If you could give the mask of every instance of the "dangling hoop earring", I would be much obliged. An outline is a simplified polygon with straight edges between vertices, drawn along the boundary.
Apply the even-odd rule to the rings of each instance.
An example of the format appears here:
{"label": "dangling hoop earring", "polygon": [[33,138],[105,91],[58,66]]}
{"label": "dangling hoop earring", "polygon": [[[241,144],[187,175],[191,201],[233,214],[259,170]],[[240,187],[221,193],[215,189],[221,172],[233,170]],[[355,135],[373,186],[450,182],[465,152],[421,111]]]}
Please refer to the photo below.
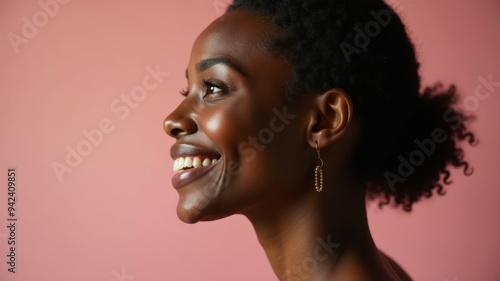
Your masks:
{"label": "dangling hoop earring", "polygon": [[[318,156],[318,157],[320,164],[316,165],[315,170],[315,187],[317,192],[322,192],[323,186],[323,161],[320,154],[320,150],[318,148],[318,143],[316,140],[316,149]],[[318,172],[319,174],[319,179],[318,176]]]}

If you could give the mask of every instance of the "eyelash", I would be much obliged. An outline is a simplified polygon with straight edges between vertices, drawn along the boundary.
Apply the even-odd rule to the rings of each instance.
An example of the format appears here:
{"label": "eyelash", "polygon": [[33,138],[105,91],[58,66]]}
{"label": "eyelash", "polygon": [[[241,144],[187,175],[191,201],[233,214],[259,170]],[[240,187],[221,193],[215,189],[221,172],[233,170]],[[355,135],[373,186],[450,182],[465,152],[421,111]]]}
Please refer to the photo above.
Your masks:
{"label": "eyelash", "polygon": [[[208,90],[213,87],[220,89],[221,91],[225,91],[227,90],[227,86],[226,85],[222,86],[215,85],[215,84],[204,79],[202,82],[202,83],[207,90],[205,92],[203,96],[203,97],[207,97],[205,96],[209,95]],[[187,87],[186,89],[182,89],[180,92],[181,95],[185,97],[189,94],[189,90]]]}
{"label": "eyelash", "polygon": [[188,88],[184,89],[183,88],[180,92],[181,95],[185,97],[187,96],[189,92]]}

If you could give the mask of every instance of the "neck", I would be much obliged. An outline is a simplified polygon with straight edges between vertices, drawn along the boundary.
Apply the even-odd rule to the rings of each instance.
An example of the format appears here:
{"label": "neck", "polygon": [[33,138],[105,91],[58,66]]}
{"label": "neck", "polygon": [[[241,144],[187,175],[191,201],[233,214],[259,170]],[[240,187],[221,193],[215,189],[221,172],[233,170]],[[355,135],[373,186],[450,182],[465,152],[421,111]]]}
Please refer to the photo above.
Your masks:
{"label": "neck", "polygon": [[[274,204],[272,208],[260,214],[247,214],[257,234],[259,241],[263,247],[274,271],[280,280],[345,280],[346,275],[352,277],[354,271],[356,276],[364,276],[362,272],[369,272],[371,267],[375,264],[380,264],[379,252],[372,239],[367,223],[364,194],[359,193],[347,200],[345,196],[353,191],[347,192],[338,197],[326,188],[321,194],[313,190],[289,201],[284,207]],[[342,198],[342,202],[336,200],[331,198]]]}

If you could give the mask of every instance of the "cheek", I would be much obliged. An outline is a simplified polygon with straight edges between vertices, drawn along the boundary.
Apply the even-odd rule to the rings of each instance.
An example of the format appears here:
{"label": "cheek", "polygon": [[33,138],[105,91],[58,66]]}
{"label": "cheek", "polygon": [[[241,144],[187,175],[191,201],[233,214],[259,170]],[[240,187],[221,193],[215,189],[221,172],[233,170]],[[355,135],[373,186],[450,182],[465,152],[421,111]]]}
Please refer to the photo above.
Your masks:
{"label": "cheek", "polygon": [[264,143],[268,142],[263,150],[257,155],[255,168],[259,169],[261,173],[266,175],[273,185],[282,185],[291,186],[299,184],[300,185],[304,182],[304,178],[307,173],[307,156],[304,154],[305,150],[297,130],[291,124],[280,131],[267,130],[265,134],[260,134],[258,140]]}
{"label": "cheek", "polygon": [[270,115],[260,114],[265,117],[259,123],[258,127],[252,126],[251,133],[244,136],[244,140],[238,144],[238,153],[242,162],[238,162],[238,179],[249,188],[280,188],[283,186],[289,187],[295,185],[303,185],[307,176],[308,170],[308,160],[307,147],[304,141],[301,137],[300,129],[295,122],[291,121],[286,124],[277,118],[275,114]]}
{"label": "cheek", "polygon": [[235,111],[234,109],[227,107],[218,107],[206,111],[206,114],[199,116],[203,121],[201,125],[202,129],[209,139],[210,138],[222,151],[223,159],[227,161],[227,159],[237,157],[237,151],[233,148],[240,142],[244,140],[247,130],[247,125]]}
{"label": "cheek", "polygon": [[282,186],[303,185],[307,172],[307,166],[303,139],[296,121],[283,112],[283,106],[275,106],[271,108],[258,106],[251,100],[229,102],[205,109],[199,116],[201,130],[223,151],[225,175],[231,187],[244,192],[254,192]]}
{"label": "cheek", "polygon": [[228,101],[223,104],[212,107],[207,108],[199,116],[201,130],[222,149],[225,157],[239,158],[238,154],[241,154],[238,148],[249,141],[253,137],[257,135],[260,130],[266,126],[266,119],[269,120],[266,116],[265,110],[260,109],[253,105],[251,101]]}

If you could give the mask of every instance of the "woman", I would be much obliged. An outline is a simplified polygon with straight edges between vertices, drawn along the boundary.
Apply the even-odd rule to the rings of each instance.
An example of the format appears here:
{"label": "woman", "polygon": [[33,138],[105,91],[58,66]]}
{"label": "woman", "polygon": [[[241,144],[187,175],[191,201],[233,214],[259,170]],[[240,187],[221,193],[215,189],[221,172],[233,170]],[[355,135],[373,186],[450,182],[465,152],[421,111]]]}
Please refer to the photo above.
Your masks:
{"label": "woman", "polygon": [[439,85],[426,89],[419,95],[420,81],[414,49],[397,14],[382,1],[370,0],[361,1],[335,0],[300,1],[296,0],[266,1],[235,0],[224,15],[206,28],[195,41],[186,73],[188,88],[181,93],[186,97],[164,122],[165,131],[177,140],[171,149],[175,173],[171,181],[179,194],[177,213],[181,220],[188,223],[218,219],[235,214],[242,214],[250,220],[279,280],[411,280],[404,270],[377,248],[371,236],[366,217],[365,198],[381,199],[380,205],[392,204],[410,211],[413,203],[436,192],[443,194],[442,183],[449,183],[447,165],[469,169],[458,143],[463,140],[474,141],[474,137],[465,127],[468,116],[451,108],[455,98],[455,88],[444,89]]}

